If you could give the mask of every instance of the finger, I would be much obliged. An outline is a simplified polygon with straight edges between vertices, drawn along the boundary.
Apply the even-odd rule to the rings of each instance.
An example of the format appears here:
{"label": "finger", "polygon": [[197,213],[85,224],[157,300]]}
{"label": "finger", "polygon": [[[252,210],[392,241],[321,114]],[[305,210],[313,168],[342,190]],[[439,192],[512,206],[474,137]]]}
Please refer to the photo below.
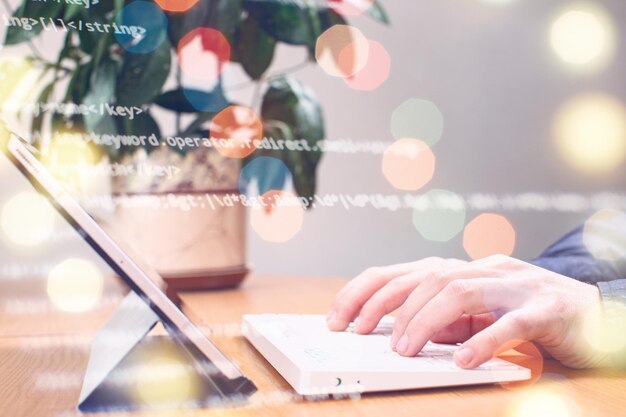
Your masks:
{"label": "finger", "polygon": [[441,343],[452,344],[461,343],[466,341],[475,334],[483,330],[495,322],[496,316],[491,313],[484,313],[486,314],[470,315],[465,314],[456,321],[435,333],[430,340],[435,343]]}
{"label": "finger", "polygon": [[409,323],[418,312],[434,297],[453,281],[464,279],[474,279],[499,276],[499,272],[493,269],[476,266],[469,264],[453,267],[446,270],[439,276],[433,275],[431,279],[425,281],[411,293],[409,297],[401,309],[400,313],[396,319],[394,324],[394,328],[391,339],[391,346],[394,350],[400,337],[404,334]]}
{"label": "finger", "polygon": [[515,310],[504,315],[493,324],[475,335],[462,345],[454,354],[454,360],[457,365],[465,369],[475,368],[503,351],[514,347],[521,342],[532,340],[541,330],[544,325],[543,315],[527,310],[522,309]]}
{"label": "finger", "polygon": [[409,322],[404,333],[397,342],[396,351],[404,356],[415,356],[433,335],[457,320],[464,314],[479,314],[491,312],[485,308],[484,297],[485,287],[489,287],[489,291],[497,292],[502,294],[506,292],[501,280],[492,278],[478,278],[476,279],[462,279],[453,281],[427,303]]}
{"label": "finger", "polygon": [[420,262],[433,262],[433,258],[428,258],[420,261],[383,267],[370,268],[365,271],[352,280],[337,294],[329,311],[327,317],[327,323],[330,330],[337,331],[343,331],[348,327],[349,323],[354,320],[364,303],[377,291],[391,280],[401,275],[405,275],[415,269]]}
{"label": "finger", "polygon": [[383,317],[401,306],[406,300],[409,295],[421,281],[423,277],[423,272],[417,271],[403,276],[390,281],[370,298],[362,307],[357,320],[355,331],[360,334],[367,334],[373,331]]}

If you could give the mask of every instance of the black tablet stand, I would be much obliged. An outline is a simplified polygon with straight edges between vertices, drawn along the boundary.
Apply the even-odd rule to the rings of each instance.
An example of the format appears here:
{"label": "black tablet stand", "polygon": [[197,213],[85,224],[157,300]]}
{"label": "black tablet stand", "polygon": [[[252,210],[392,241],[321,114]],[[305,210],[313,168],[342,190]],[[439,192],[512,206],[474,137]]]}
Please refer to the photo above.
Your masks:
{"label": "black tablet stand", "polygon": [[160,320],[158,316],[140,296],[131,291],[97,335],[92,345],[88,365],[79,400],[78,409],[83,412],[97,412],[130,411],[148,409],[166,409],[212,407],[224,407],[243,404],[256,389],[253,383],[244,377],[229,379],[224,375],[193,345],[184,341],[176,332],[166,326],[169,336],[149,336],[148,334]]}

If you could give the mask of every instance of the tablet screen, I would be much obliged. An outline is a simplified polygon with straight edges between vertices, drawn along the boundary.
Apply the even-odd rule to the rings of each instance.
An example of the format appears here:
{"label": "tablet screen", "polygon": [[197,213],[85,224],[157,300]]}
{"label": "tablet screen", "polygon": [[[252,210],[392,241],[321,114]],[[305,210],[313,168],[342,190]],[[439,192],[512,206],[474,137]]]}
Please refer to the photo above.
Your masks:
{"label": "tablet screen", "polygon": [[28,144],[2,126],[0,137],[2,151],[38,192],[45,196],[59,213],[97,253],[123,280],[126,284],[150,306],[173,335],[194,346],[204,355],[228,378],[233,379],[242,377],[241,373],[208,339],[165,294],[154,281],[160,281],[158,274],[145,266],[141,266],[124,251],[95,221],[52,176],[33,154]]}

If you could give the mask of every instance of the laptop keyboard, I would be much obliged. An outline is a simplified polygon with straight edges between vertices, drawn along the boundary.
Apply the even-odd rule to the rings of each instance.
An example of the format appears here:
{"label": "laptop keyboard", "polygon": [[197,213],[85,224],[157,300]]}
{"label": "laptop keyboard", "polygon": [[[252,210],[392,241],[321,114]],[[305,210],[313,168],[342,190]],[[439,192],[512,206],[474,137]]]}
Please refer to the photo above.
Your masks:
{"label": "laptop keyboard", "polygon": [[[386,316],[370,335],[361,335],[354,333],[354,324],[350,325],[346,332],[332,332],[328,330],[323,316],[305,315],[276,315],[268,314],[255,317],[255,326],[261,333],[284,351],[295,358],[304,356],[308,362],[320,369],[326,368],[331,369],[342,367],[358,368],[360,365],[368,368],[377,367],[387,370],[391,369],[404,370],[408,368],[418,370],[425,368],[431,370],[459,370],[453,360],[453,355],[458,346],[437,344],[429,342],[417,356],[408,358],[399,355],[390,348],[390,339],[393,328],[393,318]],[[495,358],[477,369],[494,370],[519,369],[516,365]]]}

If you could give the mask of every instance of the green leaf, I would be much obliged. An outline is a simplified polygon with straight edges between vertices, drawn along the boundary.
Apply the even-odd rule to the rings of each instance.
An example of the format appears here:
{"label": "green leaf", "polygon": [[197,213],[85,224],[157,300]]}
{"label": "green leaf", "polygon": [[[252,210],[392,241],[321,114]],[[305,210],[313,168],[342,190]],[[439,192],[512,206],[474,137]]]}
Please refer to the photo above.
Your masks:
{"label": "green leaf", "polygon": [[[117,76],[117,64],[107,57],[101,60],[99,65],[93,69],[90,79],[88,89],[83,101],[86,106],[95,106],[98,110],[101,104],[111,103],[115,92]],[[84,118],[86,128],[91,131],[111,130],[110,118],[98,112],[89,112]],[[103,126],[98,126],[102,123],[106,124]]]}
{"label": "green leaf", "polygon": [[243,0],[217,0],[218,2],[216,17],[214,17],[215,27],[222,32],[229,41],[232,44],[236,30],[240,23],[243,9],[242,4]]}
{"label": "green leaf", "polygon": [[66,5],[64,10],[63,19],[66,21],[70,21],[75,17],[79,15],[83,11],[84,7],[82,4],[70,3]]}
{"label": "green leaf", "polygon": [[168,13],[168,35],[170,42],[174,48],[177,48],[180,41],[187,34],[194,29],[202,27],[207,27],[210,23],[211,16],[215,1],[216,0],[200,0],[197,4],[185,12],[181,13]]}
{"label": "green leaf", "polygon": [[[270,80],[270,85],[263,99],[261,114],[263,120],[273,120],[282,122],[288,126],[296,139],[305,139],[311,148],[311,152],[303,151],[284,151],[283,159],[293,174],[294,184],[296,190],[300,196],[309,197],[314,196],[316,185],[316,170],[321,157],[321,151],[316,147],[319,141],[323,139],[325,135],[324,122],[321,105],[310,89],[294,79],[287,77],[281,77]],[[268,133],[278,134],[276,130]]]}
{"label": "green leaf", "polygon": [[[78,31],[79,41],[80,39],[79,46],[81,50],[93,56],[95,52],[97,46],[102,37],[102,35],[95,32],[90,32],[86,30],[82,31]],[[102,17],[97,14],[93,13],[90,17],[94,24],[98,23],[103,24],[107,23],[104,17]]]}
{"label": "green leaf", "polygon": [[168,13],[168,35],[171,43],[176,49],[181,39],[191,31],[197,28],[214,28],[219,30],[231,44],[237,27],[239,25],[242,13],[242,0],[200,0],[195,6],[183,13]]}
{"label": "green leaf", "polygon": [[177,48],[180,41],[183,37],[194,29],[208,26],[211,16],[214,0],[199,0],[197,4],[190,9],[182,13],[168,13],[168,23],[167,30],[170,41],[174,48]]}
{"label": "green leaf", "polygon": [[[242,192],[247,192],[249,186],[252,181],[256,180],[258,192],[261,196],[270,190],[283,190],[289,175],[283,167],[287,165],[283,162],[285,158],[284,151],[265,149],[260,149],[244,160],[244,166],[247,166],[258,158],[264,157],[275,158],[283,161],[282,164],[262,162],[254,168],[249,168],[243,171],[240,177],[239,185]],[[289,136],[286,131],[270,136],[276,139],[287,139]],[[285,137],[281,136],[285,132]]]}
{"label": "green leaf", "polygon": [[[208,113],[211,111],[203,111],[203,108],[216,108],[223,109],[228,105],[228,101],[224,95],[223,90],[219,86],[210,92],[187,88],[180,88],[168,91],[156,97],[154,103],[166,109],[180,113]],[[187,97],[192,97],[191,101]]]}
{"label": "green leaf", "polygon": [[389,24],[391,22],[390,21],[387,14],[380,3],[379,0],[376,0],[368,10],[369,15],[378,21],[385,24]]}
{"label": "green leaf", "polygon": [[64,101],[70,101],[74,103],[83,103],[83,98],[87,91],[89,79],[92,67],[91,62],[78,66],[73,72],[67,90]]}
{"label": "green leaf", "polygon": [[260,26],[254,17],[248,16],[242,23],[235,37],[234,48],[234,60],[240,63],[247,74],[253,79],[258,80],[269,67],[273,59],[276,45],[276,40],[272,37],[264,30]]}
{"label": "green leaf", "polygon": [[[280,165],[276,164],[269,164],[263,167],[263,171],[254,176],[257,181],[257,186],[260,194],[264,194],[267,190],[275,189],[279,190],[284,189],[285,182],[287,181],[287,176],[284,169],[281,169]],[[283,122],[274,120],[264,120],[264,137],[279,140],[293,140],[294,136],[290,127]],[[244,160],[244,166],[259,157],[270,157],[279,159],[285,162],[287,159],[287,150],[262,149],[258,149],[251,155]]]}
{"label": "green leaf", "polygon": [[170,44],[166,39],[156,50],[148,54],[136,54],[128,52],[125,56],[121,71],[117,79],[116,91],[117,103],[126,106],[139,106],[143,104],[150,103],[160,92],[169,74],[171,66],[171,59]]}
{"label": "green leaf", "polygon": [[[99,135],[118,135],[119,133],[117,122],[111,115],[105,114],[100,120],[97,125],[90,129],[86,128],[88,132],[92,132]],[[124,151],[124,149],[116,149],[113,147],[108,147],[107,152],[110,156],[121,155]],[[84,117],[85,125],[88,118]]]}
{"label": "green leaf", "polygon": [[321,25],[321,31],[322,33],[333,26],[339,24],[343,25],[347,25],[348,23],[344,18],[344,17],[339,14],[334,10],[330,8],[325,9],[321,9],[319,12],[319,17]]}
{"label": "green leaf", "polygon": [[[46,86],[41,92],[36,103],[40,104],[47,103],[50,96],[54,90],[56,84],[55,80]],[[35,117],[34,115],[31,125],[31,133],[34,137],[35,132],[41,133],[43,122],[45,116],[44,112],[40,111]]]}
{"label": "green leaf", "polygon": [[197,113],[198,111],[187,99],[182,88],[172,90],[165,92],[158,96],[154,99],[154,103],[164,108],[175,112],[188,113]]}
{"label": "green leaf", "polygon": [[203,112],[198,114],[197,118],[182,132],[181,136],[188,136],[196,132],[200,131],[203,124],[211,120],[215,117],[216,113]]}
{"label": "green leaf", "polygon": [[66,37],[65,35],[63,46],[57,58],[56,65],[57,68],[61,66],[62,61],[70,56],[70,54],[74,47],[72,44],[72,32],[67,32]]}
{"label": "green leaf", "polygon": [[325,136],[324,121],[321,106],[311,89],[300,82],[288,76],[281,76],[270,80],[268,89],[265,94],[262,105],[261,115],[264,120],[276,120],[284,122],[291,128],[298,139],[304,138],[314,145]]}
{"label": "green leaf", "polygon": [[320,31],[321,24],[319,20],[318,9],[314,2],[310,1],[294,0],[244,0],[243,4],[248,13],[256,18],[265,31],[278,40],[289,44],[298,45],[306,45],[310,48],[314,46]]}
{"label": "green leaf", "polygon": [[[319,34],[317,34],[316,39],[323,33],[330,28],[338,24],[343,25],[348,25],[348,22],[339,14],[334,10],[330,8],[320,9],[319,14],[320,27]],[[314,57],[316,52],[316,44],[309,46],[310,57]]]}
{"label": "green leaf", "polygon": [[[159,126],[151,115],[147,112],[140,113],[142,114],[137,115],[131,120],[125,119],[124,126],[125,134],[130,135],[153,137],[160,143],[161,137],[161,132]],[[146,140],[145,150],[149,153],[157,149],[159,146],[150,145],[152,141]],[[126,149],[126,151],[132,151],[132,149]]]}
{"label": "green leaf", "polygon": [[[64,3],[60,2],[50,2],[23,0],[23,4],[15,10],[13,16],[21,19],[23,26],[11,26],[7,28],[5,39],[5,45],[14,45],[31,39],[38,35],[44,29],[39,21],[39,17],[55,19],[62,13]],[[31,30],[24,29],[24,22],[31,25]],[[34,23],[31,19],[37,21],[36,26]]]}
{"label": "green leaf", "polygon": [[[89,9],[85,9],[82,5],[80,6],[83,17],[86,17],[93,21],[95,17],[104,18],[108,21],[114,19],[115,17],[116,0],[100,0],[96,3],[90,5]],[[92,2],[95,0],[91,0]]]}

